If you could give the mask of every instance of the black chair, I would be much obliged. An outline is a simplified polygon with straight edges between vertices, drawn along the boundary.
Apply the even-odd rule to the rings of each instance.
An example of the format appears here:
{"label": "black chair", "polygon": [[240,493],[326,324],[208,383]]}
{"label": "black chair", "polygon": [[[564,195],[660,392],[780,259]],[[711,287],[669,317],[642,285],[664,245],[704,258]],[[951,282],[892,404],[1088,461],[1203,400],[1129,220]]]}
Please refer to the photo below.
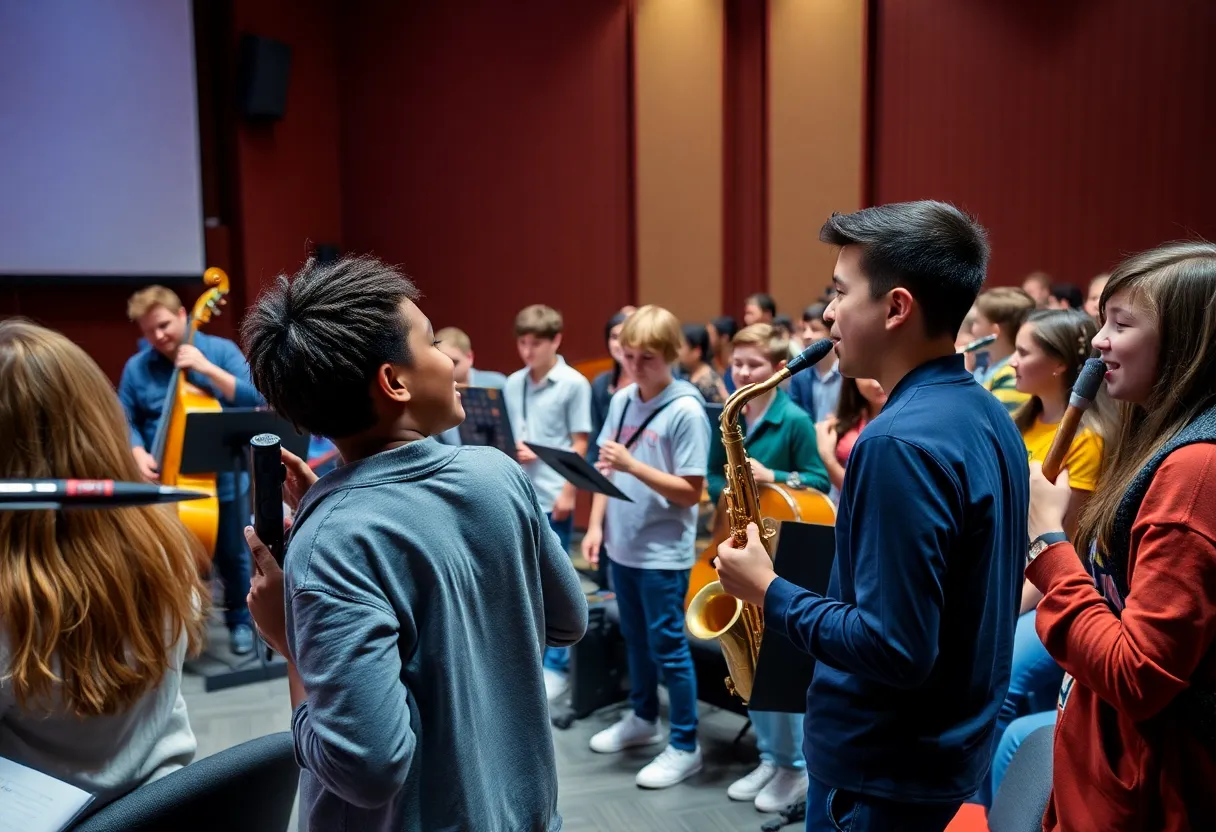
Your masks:
{"label": "black chair", "polygon": [[1039,832],[1052,788],[1052,758],[1054,726],[1049,725],[1035,730],[1025,738],[1013,757],[998,790],[988,815],[989,832]]}
{"label": "black chair", "polygon": [[297,787],[299,771],[294,758],[293,740],[290,733],[281,732],[254,739],[192,763],[173,773],[139,788],[109,804],[74,827],[74,832],[157,832],[161,830],[214,829],[226,832],[284,832],[289,824]]}

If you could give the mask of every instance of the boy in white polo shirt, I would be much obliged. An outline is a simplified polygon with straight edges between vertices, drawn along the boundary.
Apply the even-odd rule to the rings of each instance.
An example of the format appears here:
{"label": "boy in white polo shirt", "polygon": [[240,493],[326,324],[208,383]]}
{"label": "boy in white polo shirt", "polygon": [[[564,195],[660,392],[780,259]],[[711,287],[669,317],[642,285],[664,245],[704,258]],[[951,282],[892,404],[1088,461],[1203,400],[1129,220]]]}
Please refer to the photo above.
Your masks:
{"label": "boy in white polo shirt", "polygon": [[673,379],[671,368],[682,341],[682,328],[673,313],[654,305],[642,307],[627,319],[619,336],[623,361],[635,383],[614,393],[598,442],[600,453],[597,466],[631,501],[611,499],[597,493],[582,549],[589,562],[597,562],[602,544],[618,606],[621,632],[627,647],[632,709],[616,724],[591,738],[591,750],[604,754],[664,741],[664,733],[658,722],[660,678],[667,689],[670,707],[670,735],[666,749],[638,773],[635,783],[644,788],[666,788],[700,771],[703,759],[697,740],[696,678],[684,626],[684,601],[695,556],[695,526],[707,465],[711,432],[702,397],[691,383]]}
{"label": "boy in white polo shirt", "polygon": [[[563,321],[557,310],[539,304],[526,307],[517,314],[514,327],[518,350],[525,367],[507,378],[504,397],[519,460],[534,487],[541,506],[567,552],[573,528],[576,489],[562,475],[540,460],[524,443],[567,449],[585,456],[591,424],[591,384],[583,375],[569,366],[559,354]],[[544,659],[546,689],[551,701],[568,690],[569,648],[546,648]]]}

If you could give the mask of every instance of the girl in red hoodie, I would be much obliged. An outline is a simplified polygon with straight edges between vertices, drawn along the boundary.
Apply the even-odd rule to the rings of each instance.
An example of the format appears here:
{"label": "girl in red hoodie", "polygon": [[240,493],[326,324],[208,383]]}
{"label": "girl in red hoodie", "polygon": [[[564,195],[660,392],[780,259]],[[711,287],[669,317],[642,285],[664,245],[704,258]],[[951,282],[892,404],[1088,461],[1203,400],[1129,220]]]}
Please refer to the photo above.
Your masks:
{"label": "girl in red hoodie", "polygon": [[1061,531],[1070,493],[1066,471],[1052,486],[1032,464],[1031,558],[1026,577],[1045,594],[1038,608],[1037,630],[1046,648],[1065,670],[1054,743],[1053,791],[1044,819],[1044,830],[1120,832],[1181,832],[1216,829],[1216,506],[1216,244],[1174,243],[1131,257],[1113,273],[1101,297],[1102,328],[1092,342],[1107,365],[1107,390],[1123,407],[1110,460],[1079,520],[1075,549]]}

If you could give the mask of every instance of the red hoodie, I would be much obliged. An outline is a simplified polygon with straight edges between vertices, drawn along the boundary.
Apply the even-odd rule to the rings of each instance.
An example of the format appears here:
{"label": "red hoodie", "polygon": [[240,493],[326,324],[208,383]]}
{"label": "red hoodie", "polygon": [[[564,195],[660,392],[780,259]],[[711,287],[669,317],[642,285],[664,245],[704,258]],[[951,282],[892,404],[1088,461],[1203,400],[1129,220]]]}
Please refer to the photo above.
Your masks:
{"label": "red hoodie", "polygon": [[1199,742],[1191,725],[1166,706],[1191,684],[1216,691],[1216,485],[1216,444],[1198,443],[1171,452],[1156,472],[1133,524],[1127,573],[1130,592],[1122,599],[1109,578],[1095,582],[1069,542],[1047,548],[1027,569],[1027,578],[1046,595],[1037,607],[1037,630],[1047,650],[1066,671],[1054,741],[1053,790],[1042,829],[1072,832],[1186,832],[1216,829],[1216,753]]}

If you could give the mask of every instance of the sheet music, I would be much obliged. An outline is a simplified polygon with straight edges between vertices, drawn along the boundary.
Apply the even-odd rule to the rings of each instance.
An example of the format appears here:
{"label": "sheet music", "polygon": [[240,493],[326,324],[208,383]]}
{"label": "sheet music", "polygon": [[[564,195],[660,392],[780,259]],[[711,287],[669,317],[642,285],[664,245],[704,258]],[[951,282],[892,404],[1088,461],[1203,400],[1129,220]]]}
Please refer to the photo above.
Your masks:
{"label": "sheet music", "polygon": [[0,758],[0,832],[61,832],[92,801],[92,795],[71,785],[5,758]]}

